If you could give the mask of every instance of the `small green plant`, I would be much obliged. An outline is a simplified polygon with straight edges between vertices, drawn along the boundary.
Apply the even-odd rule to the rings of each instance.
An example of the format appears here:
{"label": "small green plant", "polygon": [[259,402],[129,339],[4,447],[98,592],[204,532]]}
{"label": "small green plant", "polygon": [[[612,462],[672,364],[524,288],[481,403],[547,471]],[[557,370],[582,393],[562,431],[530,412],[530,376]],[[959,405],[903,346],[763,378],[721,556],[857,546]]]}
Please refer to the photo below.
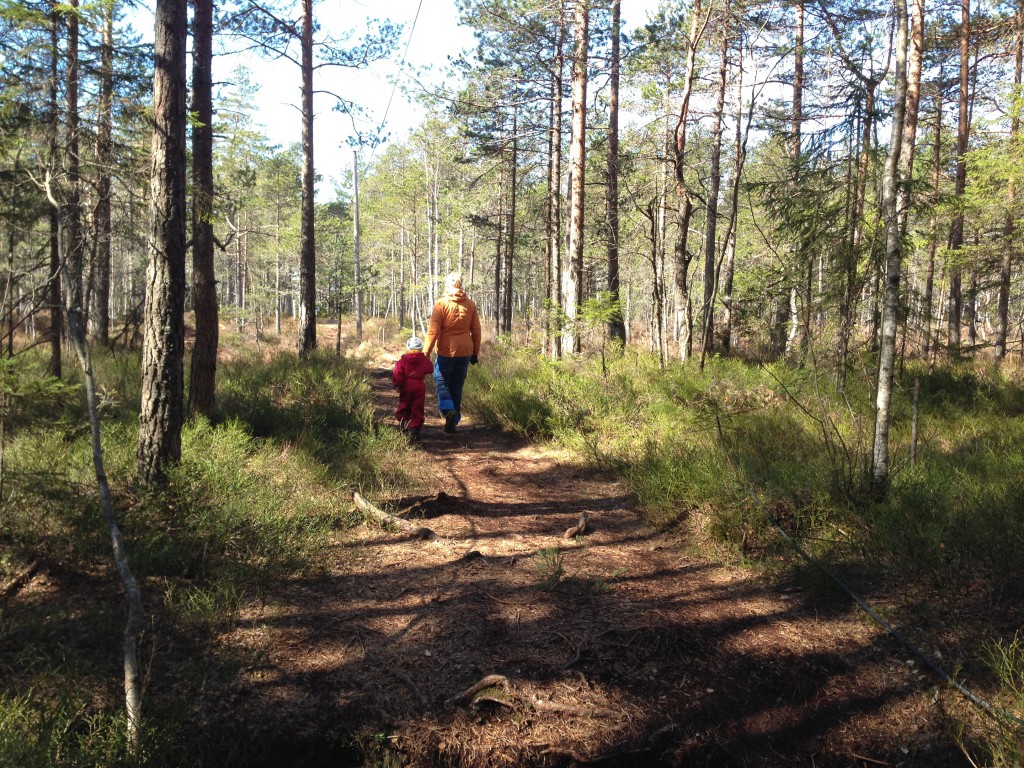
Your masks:
{"label": "small green plant", "polygon": [[594,578],[590,581],[590,586],[594,592],[604,592],[610,589],[611,585],[618,579],[627,573],[628,569],[624,567],[620,567],[615,569],[606,577],[599,576]]}
{"label": "small green plant", "polygon": [[989,754],[984,764],[997,768],[1016,768],[1024,764],[1024,726],[1019,721],[1024,718],[1024,637],[1018,632],[1010,642],[998,641],[986,648],[986,662],[1000,684],[1000,708],[1012,716],[1018,718],[1017,723],[1003,716],[986,719],[984,733],[984,747]]}
{"label": "small green plant", "polygon": [[548,591],[554,588],[560,581],[564,574],[564,557],[559,547],[552,547],[539,550],[535,557],[535,567],[539,574],[538,588],[544,591]]}

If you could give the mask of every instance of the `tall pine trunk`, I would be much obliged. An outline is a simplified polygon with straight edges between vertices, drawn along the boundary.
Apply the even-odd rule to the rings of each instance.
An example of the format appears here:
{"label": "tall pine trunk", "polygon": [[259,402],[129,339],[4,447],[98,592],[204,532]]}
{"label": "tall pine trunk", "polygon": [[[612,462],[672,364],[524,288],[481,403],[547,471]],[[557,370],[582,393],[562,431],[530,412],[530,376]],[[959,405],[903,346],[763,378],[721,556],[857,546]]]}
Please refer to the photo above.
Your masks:
{"label": "tall pine trunk", "polygon": [[192,109],[195,115],[192,131],[192,179],[193,183],[192,234],[193,282],[195,313],[195,339],[191,360],[188,412],[190,416],[202,415],[211,416],[214,408],[217,355],[219,340],[219,325],[214,253],[213,208],[214,181],[213,166],[213,104],[212,100],[213,0],[193,0],[193,30]]}
{"label": "tall pine trunk", "polygon": [[315,198],[313,112],[313,0],[302,0],[301,61],[301,103],[302,125],[301,146],[302,150],[299,282],[298,353],[305,356],[317,347],[316,322]]}
{"label": "tall pine trunk", "polygon": [[607,288],[610,300],[617,305],[608,322],[608,333],[610,337],[625,343],[626,333],[621,311],[618,305],[620,299],[619,244],[620,231],[618,199],[619,163],[619,99],[621,0],[612,0],[611,57],[608,137],[607,200],[608,249],[607,254]]}
{"label": "tall pine trunk", "polygon": [[579,330],[576,326],[581,304],[584,246],[584,223],[586,140],[586,109],[588,66],[589,22],[589,0],[577,0],[574,18],[572,94],[572,131],[570,149],[570,213],[568,231],[568,250],[562,272],[563,298],[563,310],[567,323],[562,337],[563,352],[580,352]]}
{"label": "tall pine trunk", "polygon": [[112,127],[113,81],[113,25],[114,5],[104,5],[102,9],[103,20],[102,37],[100,49],[99,96],[97,113],[96,156],[97,165],[95,219],[95,241],[92,296],[93,302],[90,319],[95,337],[102,345],[109,343],[110,294],[112,230],[111,225],[111,182],[113,163]]}
{"label": "tall pine trunk", "polygon": [[[955,195],[961,199],[966,189],[966,154],[968,145],[969,125],[970,25],[970,0],[961,0],[961,21],[959,47],[960,59],[958,105],[957,149],[955,183]],[[952,261],[949,272],[948,316],[947,320],[948,338],[947,342],[950,354],[957,354],[960,348],[963,309],[962,290],[962,267],[958,262],[963,245],[965,220],[962,211],[957,211],[951,227],[948,245]]]}
{"label": "tall pine trunk", "polygon": [[505,250],[504,271],[504,300],[502,310],[502,329],[504,334],[511,334],[512,330],[513,302],[513,267],[515,259],[516,220],[517,198],[519,148],[518,139],[518,112],[515,108],[513,112],[511,153],[510,164],[510,197],[507,233],[507,245]]}
{"label": "tall pine trunk", "polygon": [[[1009,325],[1009,298],[1012,272],[1013,268],[1017,181],[1015,177],[1011,177],[1007,186],[1007,211],[1003,228],[1002,258],[1000,268],[997,329],[995,343],[997,361],[1003,361],[1007,353],[1007,341]],[[1020,140],[1020,112],[1018,104],[1021,95],[1022,75],[1022,64],[1024,64],[1024,0],[1018,0],[1014,19],[1015,33],[1014,66],[1014,105],[1012,109],[1010,137],[1011,155],[1016,154],[1016,148]]]}
{"label": "tall pine trunk", "polygon": [[[929,232],[929,246],[925,288],[922,300],[923,332],[922,354],[926,361],[930,356],[933,346],[937,346],[932,337],[933,303],[935,266],[938,242],[937,237],[938,220],[934,211],[930,217]],[[943,72],[941,67],[936,85],[935,102],[935,124],[933,134],[932,183],[932,205],[933,209],[938,205],[941,179],[941,153]]]}
{"label": "tall pine trunk", "polygon": [[186,225],[186,54],[187,0],[158,0],[154,41],[156,64],[153,89],[153,123],[151,165],[151,226],[149,238],[142,360],[142,395],[137,455],[139,476],[148,483],[163,482],[168,465],[180,459],[183,412],[183,368]]}
{"label": "tall pine trunk", "polygon": [[[52,201],[49,210],[49,264],[48,297],[50,308],[50,327],[49,331],[50,351],[48,371],[52,377],[61,378],[62,371],[63,302],[60,277],[61,263],[60,240],[60,208]],[[50,114],[48,160],[50,168],[55,172],[60,163],[59,141],[60,121],[58,94],[58,68],[60,21],[60,14],[56,0],[51,4],[50,21],[50,78],[48,96],[48,107]]]}

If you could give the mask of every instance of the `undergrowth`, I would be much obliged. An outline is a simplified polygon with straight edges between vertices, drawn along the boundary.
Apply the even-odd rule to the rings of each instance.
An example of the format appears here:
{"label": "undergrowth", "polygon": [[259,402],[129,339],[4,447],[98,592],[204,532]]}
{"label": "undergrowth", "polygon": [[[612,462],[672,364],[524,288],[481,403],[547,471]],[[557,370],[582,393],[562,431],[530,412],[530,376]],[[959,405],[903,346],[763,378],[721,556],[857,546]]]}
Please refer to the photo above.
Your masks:
{"label": "undergrowth", "polygon": [[[1015,595],[1024,576],[1024,499],[1019,490],[1024,470],[1024,387],[1014,374],[988,365],[963,363],[931,369],[910,362],[896,383],[891,434],[891,486],[883,501],[872,494],[869,474],[873,425],[873,395],[870,379],[850,377],[842,391],[829,374],[782,364],[755,366],[736,360],[709,358],[703,372],[694,364],[671,363],[662,370],[654,356],[627,351],[604,360],[589,358],[552,362],[531,351],[506,349],[496,360],[488,359],[468,391],[472,410],[492,423],[527,436],[557,442],[596,467],[616,472],[629,486],[651,525],[687,529],[690,541],[719,557],[754,564],[797,581],[815,606],[836,602],[838,591],[833,580],[798,557],[774,526],[779,525],[815,560],[850,583],[858,575],[893,573],[948,594]],[[1007,638],[988,657],[991,679],[1022,715],[1019,700],[1024,667],[1018,638]],[[1021,732],[1002,730],[988,738],[991,765],[1020,765]],[[1001,628],[978,605],[976,634],[1000,637]],[[911,461],[915,382],[919,384],[917,444]],[[985,661],[983,648],[970,649],[975,661]]]}
{"label": "undergrowth", "polygon": [[[139,652],[146,664],[144,753],[133,757],[126,752],[120,648],[124,606],[99,508],[82,390],[76,372],[69,369],[64,383],[45,379],[42,361],[25,355],[5,376],[4,385],[12,394],[5,416],[3,499],[0,508],[0,584],[15,583],[20,574],[35,573],[32,590],[19,595],[18,610],[0,610],[0,764],[23,767],[249,764],[259,751],[222,714],[217,702],[243,668],[257,662],[260,651],[222,642],[246,607],[258,603],[268,586],[295,577],[316,577],[321,571],[332,529],[357,523],[350,501],[354,489],[370,495],[408,488],[415,482],[405,469],[408,450],[394,431],[375,428],[371,393],[361,364],[323,353],[302,360],[283,352],[268,360],[243,352],[218,370],[218,410],[213,420],[197,419],[183,427],[181,464],[171,469],[166,487],[154,491],[137,486],[134,476],[139,394],[138,355],[96,352],[93,361],[100,387],[105,464],[132,568],[144,595],[148,623]],[[14,385],[35,380],[47,386]]]}

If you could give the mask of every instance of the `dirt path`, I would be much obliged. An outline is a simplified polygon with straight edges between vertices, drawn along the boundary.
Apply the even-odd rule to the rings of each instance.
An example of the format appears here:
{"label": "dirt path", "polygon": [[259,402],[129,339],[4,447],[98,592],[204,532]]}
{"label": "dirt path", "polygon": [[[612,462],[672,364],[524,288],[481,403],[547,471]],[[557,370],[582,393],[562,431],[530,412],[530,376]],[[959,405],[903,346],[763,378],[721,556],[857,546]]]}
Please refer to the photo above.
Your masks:
{"label": "dirt path", "polygon": [[[419,502],[423,522],[442,537],[430,543],[368,525],[342,534],[325,581],[295,583],[238,630],[241,640],[264,648],[266,663],[252,670],[247,692],[252,711],[309,722],[307,738],[327,743],[361,729],[360,745],[401,759],[379,765],[460,766],[678,765],[683,766],[945,766],[966,764],[949,742],[935,682],[919,672],[902,649],[852,608],[824,617],[808,608],[800,592],[770,586],[747,572],[690,557],[678,541],[645,528],[622,485],[548,448],[532,446],[466,419],[455,435],[444,435],[428,394],[428,419],[420,449],[436,468],[435,494]],[[375,382],[382,420],[390,424],[389,370],[381,368]],[[470,700],[448,701],[490,674],[503,677]],[[569,541],[562,535],[586,510],[593,530]]]}

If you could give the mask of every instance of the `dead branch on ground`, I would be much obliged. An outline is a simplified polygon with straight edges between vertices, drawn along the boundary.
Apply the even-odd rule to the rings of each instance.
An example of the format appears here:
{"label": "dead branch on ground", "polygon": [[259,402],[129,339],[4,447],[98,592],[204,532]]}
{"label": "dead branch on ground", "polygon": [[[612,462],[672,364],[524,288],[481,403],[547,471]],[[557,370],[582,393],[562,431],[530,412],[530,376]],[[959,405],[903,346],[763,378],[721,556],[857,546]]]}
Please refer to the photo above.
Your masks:
{"label": "dead branch on ground", "polygon": [[356,505],[382,525],[394,527],[411,534],[416,538],[434,541],[440,541],[441,537],[429,528],[419,526],[405,519],[389,513],[377,507],[355,492],[353,496]]}

